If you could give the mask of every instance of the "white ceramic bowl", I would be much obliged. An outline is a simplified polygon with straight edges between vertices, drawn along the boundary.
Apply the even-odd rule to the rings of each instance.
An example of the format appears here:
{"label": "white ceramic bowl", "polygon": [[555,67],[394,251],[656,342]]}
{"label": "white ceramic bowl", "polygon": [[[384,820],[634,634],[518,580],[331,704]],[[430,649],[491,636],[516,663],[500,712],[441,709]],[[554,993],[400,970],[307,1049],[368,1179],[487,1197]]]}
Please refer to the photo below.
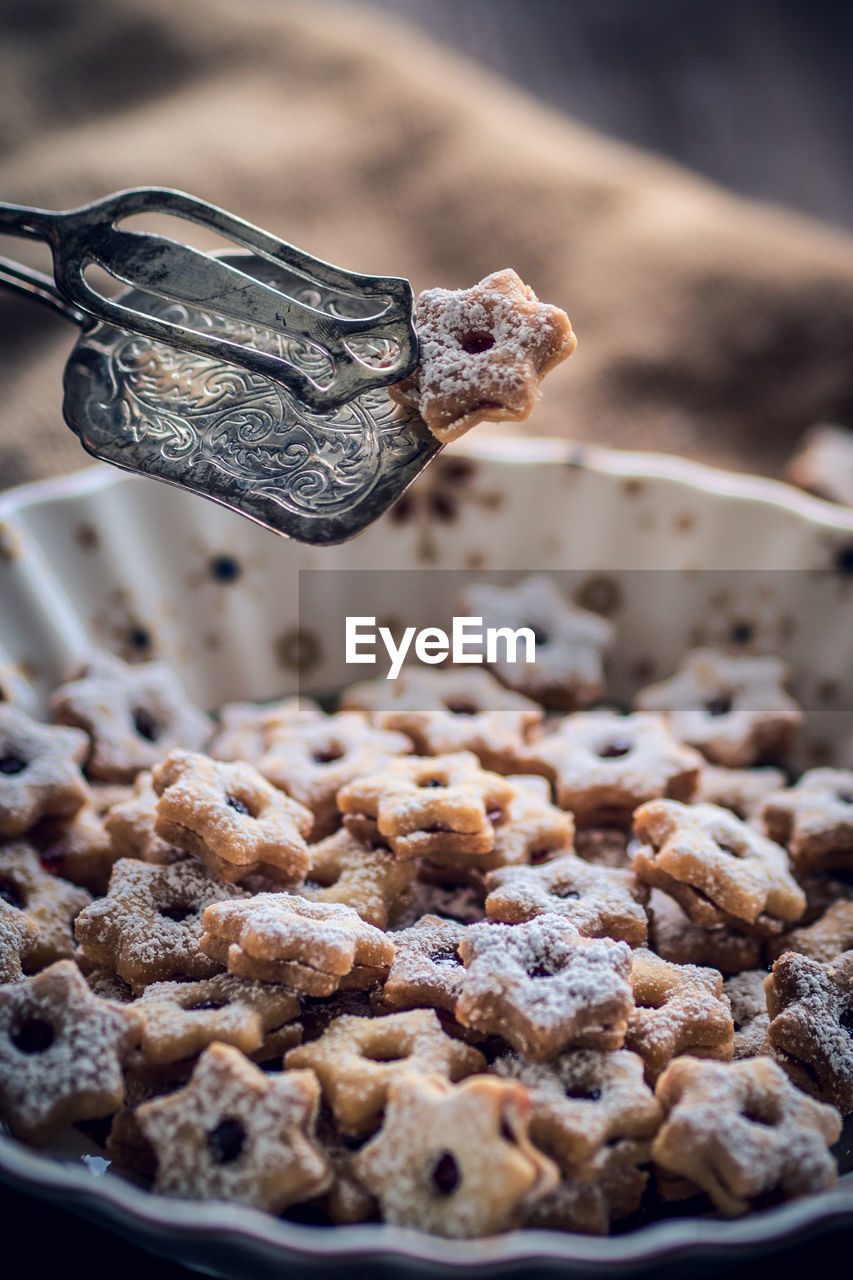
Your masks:
{"label": "white ceramic bowl", "polygon": [[[294,688],[296,656],[314,651],[316,684],[324,684],[322,638],[299,631],[298,569],[573,569],[576,596],[609,612],[619,631],[609,686],[624,697],[639,676],[666,676],[691,643],[731,641],[734,631],[745,651],[777,651],[788,657],[796,673],[796,690],[810,708],[804,758],[850,759],[853,738],[853,673],[848,655],[853,625],[853,514],[770,481],[719,472],[671,458],[598,450],[556,441],[475,439],[436,460],[394,511],[350,544],[322,549],[284,542],[208,502],[100,467],[0,494],[0,689],[38,714],[47,692],[94,642],[128,656],[165,658],[178,669],[195,700],[212,708],[230,699],[268,699]],[[693,1261],[744,1248],[768,1250],[853,1211],[849,1174],[835,1191],[732,1222],[682,1217],[604,1240],[526,1231],[493,1240],[452,1243],[378,1225],[323,1230],[277,1220],[237,1206],[198,1205],[155,1197],[111,1175],[95,1177],[76,1151],[36,1153],[0,1136],[0,1175],[176,1258],[226,1276],[333,1274],[400,1265],[414,1276],[474,1267],[496,1275],[523,1261],[532,1276],[586,1268],[621,1269],[688,1252]],[[650,571],[672,570],[663,596],[650,590]],[[715,574],[725,570],[725,596]]]}

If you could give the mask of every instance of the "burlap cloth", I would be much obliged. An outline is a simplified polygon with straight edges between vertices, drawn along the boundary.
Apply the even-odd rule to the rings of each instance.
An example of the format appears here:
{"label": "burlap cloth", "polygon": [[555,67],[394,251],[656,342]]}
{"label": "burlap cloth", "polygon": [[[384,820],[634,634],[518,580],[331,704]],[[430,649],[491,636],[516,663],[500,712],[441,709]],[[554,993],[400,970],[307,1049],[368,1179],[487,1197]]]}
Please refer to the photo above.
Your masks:
{"label": "burlap cloth", "polygon": [[[524,431],[679,453],[757,471],[777,472],[801,431],[816,419],[853,420],[853,239],[797,216],[737,199],[663,161],[613,143],[548,110],[395,22],[353,5],[252,0],[0,0],[0,199],[64,209],[126,186],[175,185],[216,202],[327,259],[357,270],[408,275],[416,287],[467,285],[492,270],[510,264],[547,300],[566,306],[580,339],[578,353],[549,378],[544,398]],[[61,371],[76,334],[68,325],[29,302],[0,293],[0,486],[78,468],[87,459],[61,421]],[[29,243],[4,241],[2,247],[40,264]]]}

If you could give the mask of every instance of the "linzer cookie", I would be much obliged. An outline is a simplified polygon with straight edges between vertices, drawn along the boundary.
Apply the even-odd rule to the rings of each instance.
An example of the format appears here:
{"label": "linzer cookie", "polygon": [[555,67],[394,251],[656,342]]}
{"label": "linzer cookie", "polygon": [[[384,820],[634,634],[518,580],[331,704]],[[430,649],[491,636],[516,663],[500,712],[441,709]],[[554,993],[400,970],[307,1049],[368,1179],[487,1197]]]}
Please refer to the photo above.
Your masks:
{"label": "linzer cookie", "polygon": [[853,900],[840,900],[832,903],[816,921],[805,927],[799,927],[770,940],[767,945],[767,955],[770,960],[775,960],[787,951],[798,952],[820,962],[836,960],[843,953],[853,948]]}
{"label": "linzer cookie", "polygon": [[642,845],[634,857],[634,868],[640,880],[664,890],[678,901],[693,922],[710,929],[724,923],[763,938],[780,932],[804,913],[806,897],[791,875],[784,850],[727,811],[716,806],[700,804],[690,806],[671,801],[656,801],[643,805],[634,816],[634,830]]}
{"label": "linzer cookie", "polygon": [[204,913],[200,945],[204,953],[225,966],[237,976],[278,983],[317,997],[331,995],[341,984],[367,988],[384,979],[394,955],[392,937],[363,921],[355,910],[342,904],[308,901],[299,896],[285,893],[261,893],[245,900],[216,903]]}
{"label": "linzer cookie", "polygon": [[570,603],[548,575],[535,575],[523,579],[515,586],[505,587],[488,584],[474,584],[464,594],[461,605],[466,614],[482,617],[485,627],[517,629],[526,628],[532,631],[535,643],[535,662],[527,662],[517,654],[512,662],[510,653],[500,653],[490,667],[504,684],[555,709],[570,711],[585,707],[600,698],[604,691],[603,661],[615,635],[612,624],[600,616]]}
{"label": "linzer cookie", "polygon": [[[563,1177],[554,1189],[535,1202],[525,1214],[524,1226],[536,1229],[555,1230],[597,1235],[606,1235],[613,1224],[635,1213],[640,1207],[649,1176],[647,1171],[636,1166],[648,1159],[648,1143],[617,1143],[617,1150],[602,1152],[588,1178]],[[625,1147],[631,1151],[632,1159],[625,1162]]]}
{"label": "linzer cookie", "polygon": [[517,1080],[527,1088],[532,1104],[530,1130],[533,1141],[575,1179],[594,1178],[595,1161],[607,1149],[612,1149],[625,1140],[646,1141],[653,1137],[660,1123],[661,1109],[644,1078],[644,1063],[636,1054],[623,1050],[613,1052],[574,1050],[561,1055],[548,1064],[532,1063],[514,1054],[498,1058],[491,1069],[501,1078]]}
{"label": "linzer cookie", "polygon": [[515,791],[504,778],[481,769],[475,756],[467,751],[448,756],[403,758],[392,761],[386,770],[350,783],[337,794],[346,828],[366,841],[385,840],[398,857],[477,856],[488,852],[494,847],[496,827],[506,819],[506,811]]}
{"label": "linzer cookie", "polygon": [[113,843],[106,825],[106,818],[112,806],[127,800],[129,788],[121,784],[94,784],[89,787],[86,802],[70,817],[45,818],[29,833],[28,838],[38,850],[43,866],[58,875],[97,894],[105,893],[114,863],[120,855]]}
{"label": "linzer cookie", "polygon": [[211,978],[193,982],[162,982],[148,986],[133,1006],[139,1022],[139,1057],[145,1065],[157,1067],[193,1058],[214,1041],[231,1044],[249,1056],[261,1049],[268,1034],[299,1016],[301,1006],[297,995],[285,989],[238,978],[228,974],[218,974]]}
{"label": "linzer cookie", "polygon": [[143,770],[137,775],[130,795],[111,805],[103,820],[116,858],[132,858],[152,864],[165,865],[183,859],[186,855],[184,850],[176,848],[156,833],[158,795],[154,789],[151,771]]}
{"label": "linzer cookie", "polygon": [[316,1141],[315,1128],[319,1097],[318,1081],[311,1071],[294,1071],[273,1075],[258,1070],[233,1046],[216,1043],[205,1050],[187,1087],[179,1092],[141,1105],[137,1113],[138,1123],[157,1156],[154,1189],[160,1193],[184,1198],[238,1201],[276,1214],[295,1202],[307,1200],[327,1189],[332,1180],[331,1168]]}
{"label": "linzer cookie", "polygon": [[22,956],[35,943],[36,929],[30,920],[18,909],[10,905],[0,896],[0,985],[18,981],[23,977]]}
{"label": "linzer cookie", "polygon": [[540,395],[540,382],[548,371],[572,354],[577,344],[567,316],[561,309],[542,303],[513,270],[507,269],[492,274],[466,290],[431,289],[421,292],[416,305],[420,360],[412,375],[387,390],[395,403],[417,410],[435,436],[443,443],[450,442],[481,421],[522,420],[530,415]]}
{"label": "linzer cookie", "polygon": [[828,1148],[840,1135],[841,1123],[836,1111],[809,1098],[795,1088],[773,1060],[763,1057],[728,1064],[683,1057],[671,1063],[659,1081],[655,1092],[667,1115],[652,1147],[654,1161],[669,1174],[688,1179],[707,1193],[719,1211],[729,1216],[738,1216],[771,1197],[789,1199],[829,1188],[835,1184],[837,1167]]}
{"label": "linzer cookie", "polygon": [[813,769],[803,775],[795,786],[774,793],[766,798],[762,811],[762,818],[769,836],[788,848],[795,866],[799,872],[853,869],[853,770]]}
{"label": "linzer cookie", "polygon": [[648,1079],[653,1082],[672,1058],[680,1054],[725,1060],[731,1059],[733,1052],[733,1021],[730,1007],[724,994],[722,975],[715,969],[669,963],[645,948],[637,948],[632,955],[631,983],[636,1007],[630,1014],[625,1042],[644,1062]]}
{"label": "linzer cookie", "polygon": [[0,899],[23,916],[32,926],[32,932],[28,931],[22,955],[25,972],[33,973],[58,960],[74,956],[73,921],[92,900],[88,892],[44,871],[36,854],[28,844],[19,842],[0,846]]}
{"label": "linzer cookie", "polygon": [[395,955],[382,992],[383,1006],[399,1009],[432,1007],[452,1013],[462,985],[464,968],[459,949],[467,928],[456,921],[427,914],[422,916],[411,926],[394,934]]}
{"label": "linzer cookie", "polygon": [[255,872],[289,885],[301,882],[309,862],[305,838],[314,823],[310,811],[275,788],[253,767],[245,762],[221,763],[201,754],[174,750],[153,771],[153,785],[158,797],[155,833],[172,846],[183,849],[199,858],[218,879],[234,883]]}
{"label": "linzer cookie", "polygon": [[531,746],[525,754],[525,769],[548,776],[554,786],[558,805],[573,812],[577,826],[627,826],[633,811],[645,801],[662,797],[688,801],[697,785],[702,762],[698,753],[674,740],[660,716],[645,714],[621,716],[607,710],[574,714],[563,719],[555,731]]}
{"label": "linzer cookie", "polygon": [[136,990],[151,983],[176,978],[208,978],[222,967],[201,950],[202,914],[207,906],[240,895],[242,890],[214,879],[199,863],[188,861],[166,866],[151,865],[124,858],[115,864],[107,895],[88,906],[75,920],[75,935],[87,962],[116,972]]}
{"label": "linzer cookie", "polygon": [[290,1051],[285,1058],[286,1068],[312,1068],[319,1078],[325,1100],[333,1113],[340,1132],[347,1135],[359,1135],[371,1132],[379,1123],[392,1082],[402,1076],[422,1077],[424,1073],[436,1074],[456,1081],[485,1069],[485,1060],[476,1049],[446,1035],[433,1009],[415,1009],[376,1018],[341,1015],[333,1020],[320,1038]]}
{"label": "linzer cookie", "polygon": [[645,943],[647,936],[647,917],[643,904],[648,892],[630,870],[595,867],[570,852],[539,866],[509,866],[489,873],[486,880],[488,894],[485,905],[488,918],[509,923],[519,923],[547,913],[557,913],[573,923],[581,934],[591,937],[610,937],[637,946]]}
{"label": "linzer cookie", "polygon": [[853,952],[848,951],[832,961],[823,964],[805,955],[789,952],[777,959],[765,986],[770,1021],[767,1036],[767,1048],[801,1089],[834,1106],[845,1116],[853,1110]]}
{"label": "linzer cookie", "polygon": [[454,1013],[459,1022],[481,1033],[500,1035],[519,1052],[536,1061],[547,1061],[569,1047],[613,1049],[622,1046],[633,1001],[630,984],[631,952],[626,943],[583,937],[566,918],[552,913],[515,926],[484,922],[470,926],[459,948],[466,970]]}
{"label": "linzer cookie", "polygon": [[34,977],[0,987],[0,1117],[17,1136],[38,1144],[48,1139],[65,1124],[108,1116],[120,1106],[124,1095],[122,1064],[137,1035],[134,1012],[99,999],[92,993],[76,965],[70,959],[58,962]]}
{"label": "linzer cookie", "polygon": [[92,655],[79,678],[57,689],[50,702],[54,720],[86,731],[91,741],[85,768],[90,777],[100,781],[132,782],[138,770],[150,768],[173,748],[200,749],[210,736],[211,725],[207,717],[189,702],[174,672],[162,662],[131,666],[105,651]]}
{"label": "linzer cookie", "polygon": [[517,1083],[479,1075],[455,1086],[440,1077],[408,1074],[390,1083],[383,1129],[354,1159],[356,1173],[379,1201],[385,1221],[452,1237],[486,1236],[519,1225],[528,1207],[558,1184],[558,1169],[531,1143],[528,1134],[530,1103],[525,1089]]}
{"label": "linzer cookie", "polygon": [[88,792],[80,767],[88,752],[88,738],[77,730],[41,724],[10,705],[0,705],[0,839],[13,839],[24,834],[45,816],[71,816],[86,802]]}
{"label": "linzer cookie", "polygon": [[530,787],[531,782],[542,783],[547,792],[548,786],[546,780],[535,775],[528,775],[524,777],[514,776],[508,779],[515,791],[507,806],[505,819],[495,830],[495,840],[492,851],[477,858],[477,869],[485,872],[505,867],[531,864],[538,865],[548,862],[571,850],[574,834],[574,822],[571,814],[549,803],[547,794],[543,797],[537,790]]}
{"label": "linzer cookie", "polygon": [[381,929],[387,929],[411,904],[415,866],[413,862],[398,860],[387,845],[363,842],[345,829],[309,846],[310,863],[306,873],[306,882],[299,887],[299,893],[311,901],[344,904],[356,910],[364,921]]}
{"label": "linzer cookie", "polygon": [[698,649],[687,654],[676,674],[668,680],[646,688],[637,695],[636,706],[642,710],[667,713],[672,731],[679,739],[698,748],[715,764],[736,768],[782,759],[790,754],[803,712],[786,691],[789,671],[785,663],[774,657],[731,656],[713,649]]}

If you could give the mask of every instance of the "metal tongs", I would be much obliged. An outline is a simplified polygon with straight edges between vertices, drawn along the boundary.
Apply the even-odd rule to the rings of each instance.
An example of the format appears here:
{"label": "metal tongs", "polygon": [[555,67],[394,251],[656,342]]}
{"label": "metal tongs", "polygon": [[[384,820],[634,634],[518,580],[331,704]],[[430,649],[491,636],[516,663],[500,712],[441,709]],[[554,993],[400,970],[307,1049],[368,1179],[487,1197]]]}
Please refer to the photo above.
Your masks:
{"label": "metal tongs", "polygon": [[[175,190],[144,188],[122,192],[73,211],[54,212],[0,203],[0,233],[44,240],[52,250],[54,278],[0,257],[0,283],[44,303],[83,328],[65,369],[64,417],[87,451],[97,458],[199,493],[277,532],[311,543],[335,543],[349,538],[383,514],[441,447],[417,414],[394,407],[384,388],[408,376],[418,359],[412,288],[405,279],[355,274],[317,259],[211,204]],[[133,215],[169,214],[209,228],[241,248],[210,255],[158,234],[118,226]],[[126,287],[113,297],[99,290],[89,274],[96,266]]]}

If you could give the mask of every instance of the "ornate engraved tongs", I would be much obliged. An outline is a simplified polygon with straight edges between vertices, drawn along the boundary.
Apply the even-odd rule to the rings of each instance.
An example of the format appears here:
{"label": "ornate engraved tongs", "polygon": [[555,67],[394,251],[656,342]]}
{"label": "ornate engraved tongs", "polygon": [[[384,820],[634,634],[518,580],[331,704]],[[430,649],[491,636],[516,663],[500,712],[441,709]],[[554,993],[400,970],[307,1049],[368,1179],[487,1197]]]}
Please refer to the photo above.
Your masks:
{"label": "ornate engraved tongs", "polygon": [[[316,259],[223,210],[178,191],[147,188],[120,193],[80,209],[61,213],[0,204],[0,233],[44,239],[53,251],[54,278],[0,258],[0,283],[43,302],[84,329],[65,368],[64,417],[87,451],[104,461],[190,489],[235,510],[274,531],[316,544],[344,541],[381,515],[441,447],[417,416],[393,407],[383,388],[408,376],[418,360],[411,285],[405,279],[354,274]],[[203,225],[240,247],[241,251],[210,255],[162,236],[118,226],[131,215],[165,213]],[[100,267],[126,287],[114,297],[99,291],[86,273],[89,267]]]}

